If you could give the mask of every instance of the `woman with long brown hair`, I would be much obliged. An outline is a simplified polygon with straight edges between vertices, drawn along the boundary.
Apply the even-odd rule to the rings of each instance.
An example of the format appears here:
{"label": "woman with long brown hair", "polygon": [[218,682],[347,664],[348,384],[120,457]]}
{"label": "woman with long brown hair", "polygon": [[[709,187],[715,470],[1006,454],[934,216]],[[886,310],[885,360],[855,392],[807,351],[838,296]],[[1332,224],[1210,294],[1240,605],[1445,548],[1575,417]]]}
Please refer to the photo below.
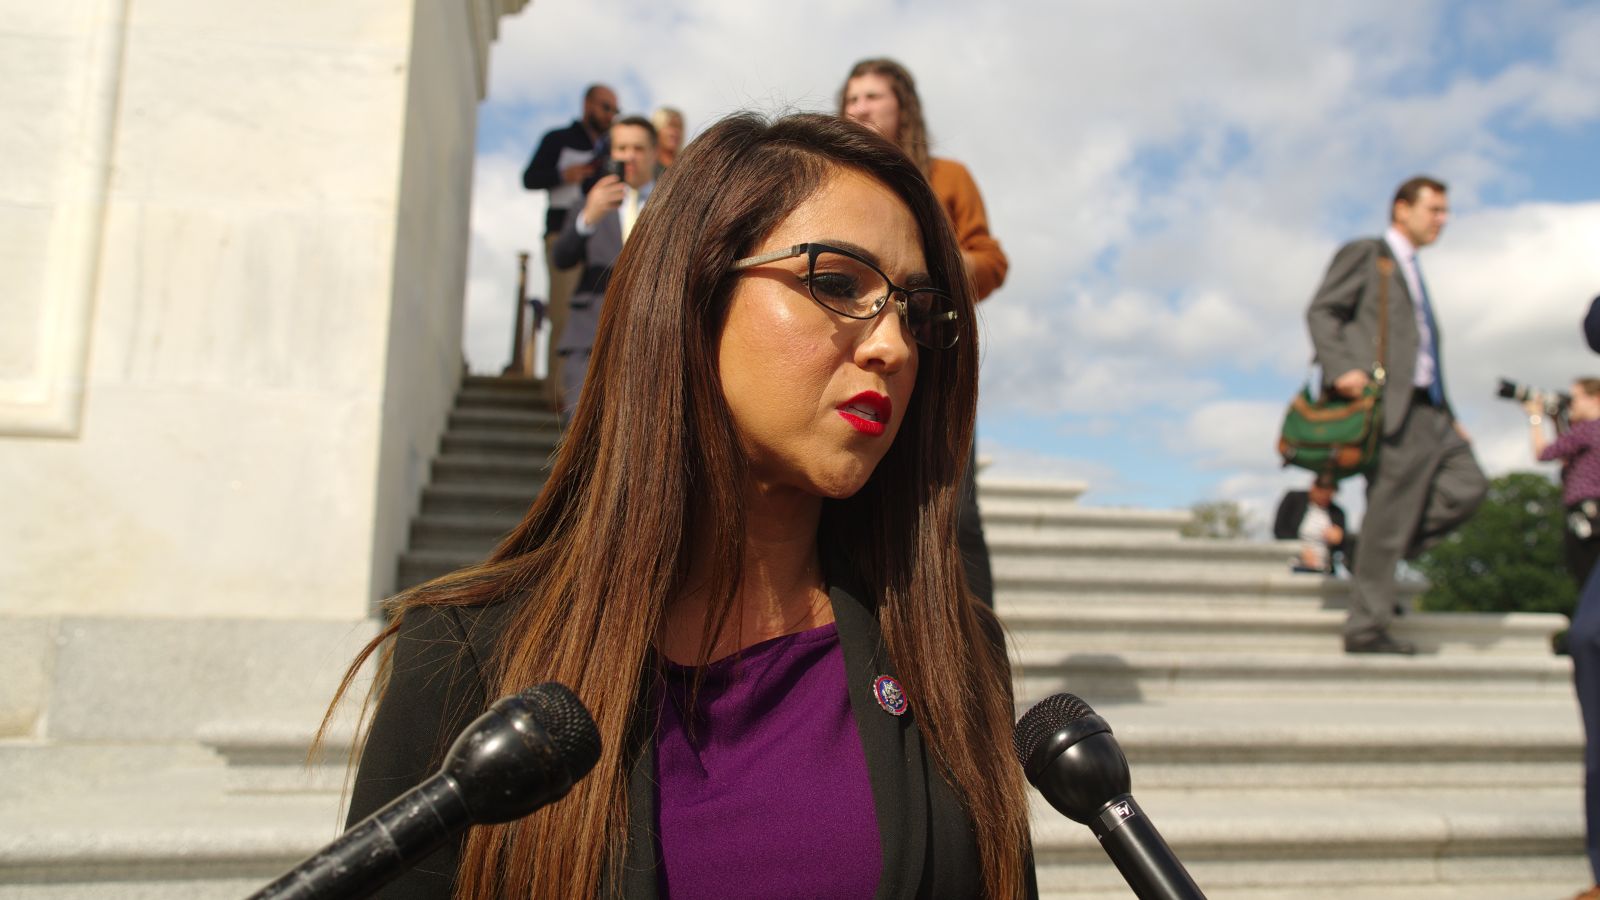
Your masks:
{"label": "woman with long brown hair", "polygon": [[955,542],[957,497],[973,423],[977,358],[970,297],[957,244],[921,172],[879,135],[833,116],[795,115],[771,122],[744,113],[722,120],[689,145],[663,178],[619,259],[607,293],[590,378],[544,489],[522,521],[483,564],[416,588],[393,601],[394,623],[362,656],[385,646],[380,693],[352,795],[352,822],[431,774],[454,734],[496,698],[549,679],[569,685],[592,713],[604,743],[599,763],[564,799],[518,822],[474,829],[389,887],[390,897],[1023,896],[1033,892],[1023,778],[1008,749],[1012,713],[1008,667],[996,620],[967,593]]}
{"label": "woman with long brown hair", "polygon": [[[986,209],[978,186],[965,166],[952,159],[931,156],[931,142],[913,76],[904,66],[888,58],[870,58],[854,64],[838,95],[838,114],[868,126],[899,147],[925,175],[950,220],[977,303],[985,299],[1004,282],[1009,266],[1008,258],[990,230]],[[976,595],[990,607],[994,606],[992,568],[979,510],[975,480],[976,459],[975,444],[968,447],[969,466],[962,489],[958,531],[968,581]]]}

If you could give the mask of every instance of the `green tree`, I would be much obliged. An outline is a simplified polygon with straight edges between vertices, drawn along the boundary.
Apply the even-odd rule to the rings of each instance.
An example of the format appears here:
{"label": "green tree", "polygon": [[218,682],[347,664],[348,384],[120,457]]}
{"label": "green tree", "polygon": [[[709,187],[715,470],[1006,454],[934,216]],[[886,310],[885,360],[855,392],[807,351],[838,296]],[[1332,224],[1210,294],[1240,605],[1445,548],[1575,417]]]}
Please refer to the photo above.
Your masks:
{"label": "green tree", "polygon": [[1191,507],[1193,516],[1190,522],[1181,528],[1181,535],[1188,537],[1217,538],[1236,538],[1242,536],[1250,525],[1249,519],[1236,501],[1200,501]]}
{"label": "green tree", "polygon": [[1522,612],[1556,612],[1572,615],[1577,590],[1565,567],[1563,551],[1564,511],[1560,487],[1543,475],[1520,471],[1492,479],[1487,499],[1468,522],[1417,560],[1416,567],[1432,584],[1420,601],[1421,608],[1434,611]]}

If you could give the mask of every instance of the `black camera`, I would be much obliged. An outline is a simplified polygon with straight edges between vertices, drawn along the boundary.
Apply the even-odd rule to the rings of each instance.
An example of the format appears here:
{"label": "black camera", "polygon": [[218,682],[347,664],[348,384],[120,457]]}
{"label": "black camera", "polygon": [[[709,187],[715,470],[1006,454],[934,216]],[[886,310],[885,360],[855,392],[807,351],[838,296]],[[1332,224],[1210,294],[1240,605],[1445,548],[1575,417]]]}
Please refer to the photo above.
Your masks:
{"label": "black camera", "polygon": [[1522,405],[1532,400],[1541,406],[1544,413],[1555,421],[1559,430],[1565,430],[1572,398],[1570,394],[1524,385],[1503,378],[1499,380],[1498,397],[1512,399]]}
{"label": "black camera", "polygon": [[614,175],[621,180],[625,180],[625,175],[626,165],[624,161],[612,158],[609,158],[603,161],[600,173],[602,177],[606,175]]}

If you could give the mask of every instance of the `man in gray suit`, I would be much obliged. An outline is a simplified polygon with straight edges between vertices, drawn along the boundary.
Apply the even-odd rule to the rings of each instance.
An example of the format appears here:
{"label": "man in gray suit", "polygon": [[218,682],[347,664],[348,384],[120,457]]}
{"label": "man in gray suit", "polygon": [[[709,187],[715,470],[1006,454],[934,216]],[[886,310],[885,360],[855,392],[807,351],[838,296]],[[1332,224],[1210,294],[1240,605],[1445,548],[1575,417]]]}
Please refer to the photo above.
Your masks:
{"label": "man in gray suit", "polygon": [[583,266],[556,347],[560,360],[560,412],[564,422],[576,407],[599,323],[602,303],[611,272],[624,243],[653,188],[657,157],[655,128],[647,118],[629,116],[617,120],[609,130],[610,164],[603,176],[591,186],[581,208],[568,217],[552,249],[552,259],[559,269]]}
{"label": "man in gray suit", "polygon": [[[1375,379],[1383,386],[1383,439],[1376,470],[1367,476],[1367,504],[1344,638],[1345,652],[1413,654],[1415,647],[1388,634],[1395,612],[1395,566],[1402,557],[1414,558],[1471,516],[1487,492],[1487,482],[1472,453],[1468,436],[1453,415],[1444,388],[1439,331],[1416,252],[1437,239],[1449,215],[1445,184],[1421,175],[1405,182],[1396,190],[1391,209],[1392,223],[1384,237],[1356,240],[1339,249],[1306,314],[1310,335],[1327,389],[1354,399]],[[1388,280],[1387,357],[1378,361],[1380,258],[1394,261]]]}

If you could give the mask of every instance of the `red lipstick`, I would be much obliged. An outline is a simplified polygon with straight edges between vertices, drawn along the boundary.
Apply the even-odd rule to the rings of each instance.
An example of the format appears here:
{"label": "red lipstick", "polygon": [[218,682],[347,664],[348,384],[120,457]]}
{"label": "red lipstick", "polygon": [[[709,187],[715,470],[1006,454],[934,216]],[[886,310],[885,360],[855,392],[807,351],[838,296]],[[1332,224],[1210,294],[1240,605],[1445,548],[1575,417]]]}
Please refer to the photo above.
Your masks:
{"label": "red lipstick", "polygon": [[878,436],[884,433],[892,415],[892,403],[889,397],[873,391],[863,391],[837,407],[838,414],[859,432],[871,436]]}

